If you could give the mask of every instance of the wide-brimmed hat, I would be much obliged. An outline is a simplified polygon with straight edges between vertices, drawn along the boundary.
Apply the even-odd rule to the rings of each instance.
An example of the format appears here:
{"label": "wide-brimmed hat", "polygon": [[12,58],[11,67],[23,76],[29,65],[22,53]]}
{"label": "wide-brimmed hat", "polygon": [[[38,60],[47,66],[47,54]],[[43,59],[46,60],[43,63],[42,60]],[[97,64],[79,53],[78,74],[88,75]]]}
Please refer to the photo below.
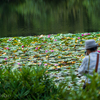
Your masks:
{"label": "wide-brimmed hat", "polygon": [[89,39],[91,40],[86,40],[85,43],[85,49],[88,49],[99,46],[98,43],[96,43],[94,39]]}

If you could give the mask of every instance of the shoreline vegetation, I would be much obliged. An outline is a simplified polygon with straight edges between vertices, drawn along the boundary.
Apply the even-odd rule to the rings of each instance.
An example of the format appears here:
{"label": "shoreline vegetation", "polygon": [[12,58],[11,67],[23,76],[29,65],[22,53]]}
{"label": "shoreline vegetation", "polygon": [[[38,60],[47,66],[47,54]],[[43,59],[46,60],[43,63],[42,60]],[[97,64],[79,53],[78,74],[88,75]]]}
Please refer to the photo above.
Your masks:
{"label": "shoreline vegetation", "polygon": [[49,34],[62,33],[60,32],[67,33],[72,33],[90,32],[95,32],[100,31],[100,21],[99,23],[100,15],[100,11],[99,7],[100,3],[100,0],[95,0],[95,3],[94,0],[60,0],[52,0],[52,3],[51,0],[0,0],[0,24],[0,35],[1,37],[16,36],[24,36],[35,35],[40,34],[38,35],[45,34]]}
{"label": "shoreline vegetation", "polygon": [[[16,37],[6,37],[0,38],[0,88],[1,86],[0,93],[0,99],[4,100],[8,100],[13,99],[13,100],[17,99],[19,100],[23,99],[28,100],[81,100],[79,99],[86,100],[99,100],[100,96],[100,76],[97,74],[95,72],[93,77],[89,76],[86,77],[88,77],[92,80],[92,84],[91,85],[87,87],[87,89],[83,91],[82,88],[84,81],[84,76],[79,75],[77,71],[82,61],[82,60],[85,56],[84,50],[85,40],[92,39],[94,39],[99,45],[100,47],[100,32],[92,32],[88,33],[84,33],[70,34],[72,33],[64,34],[61,33],[57,34],[42,35],[34,36],[30,36],[22,37],[24,36]],[[100,48],[98,48],[98,52],[100,52]],[[92,87],[89,89],[88,91],[88,87]]]}

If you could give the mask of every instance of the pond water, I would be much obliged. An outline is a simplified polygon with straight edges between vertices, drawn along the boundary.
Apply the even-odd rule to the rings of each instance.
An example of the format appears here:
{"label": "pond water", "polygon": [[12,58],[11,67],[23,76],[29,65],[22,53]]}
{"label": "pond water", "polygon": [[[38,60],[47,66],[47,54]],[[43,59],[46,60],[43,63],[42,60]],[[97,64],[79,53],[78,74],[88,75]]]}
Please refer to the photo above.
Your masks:
{"label": "pond water", "polygon": [[43,34],[47,34],[66,33],[70,33],[89,32],[100,31],[100,11],[99,7],[100,3],[100,0],[95,0],[97,1],[91,0],[58,0],[35,0],[14,0],[14,3],[13,0],[1,0],[0,3],[0,37],[22,36],[30,36]]}

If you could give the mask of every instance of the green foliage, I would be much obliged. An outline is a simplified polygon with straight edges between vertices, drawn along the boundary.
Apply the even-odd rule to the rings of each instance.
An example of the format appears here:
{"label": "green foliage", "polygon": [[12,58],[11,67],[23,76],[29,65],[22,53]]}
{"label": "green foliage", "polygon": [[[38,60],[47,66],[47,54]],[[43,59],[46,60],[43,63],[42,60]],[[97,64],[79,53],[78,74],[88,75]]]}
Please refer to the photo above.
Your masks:
{"label": "green foliage", "polygon": [[[46,34],[53,33],[57,33],[61,32],[65,33],[74,32],[72,33],[80,32],[99,31],[100,29],[99,15],[100,9],[99,11],[100,0],[95,0],[95,2],[92,0],[58,0],[36,0],[2,0],[3,3],[1,3],[0,8],[0,30],[2,34],[1,35],[2,37],[7,36],[20,36]],[[92,27],[87,27],[90,26]],[[5,3],[6,2],[8,3]]]}
{"label": "green foliage", "polygon": [[16,100],[14,99],[20,100],[18,99],[23,99],[27,98],[28,99],[29,97],[34,100],[38,100],[43,99],[46,97],[50,97],[53,92],[56,91],[55,85],[53,83],[51,79],[49,79],[49,75],[48,77],[45,72],[46,72],[46,68],[45,68],[41,66],[38,66],[34,67],[22,67],[24,68],[17,70],[19,69],[17,69],[13,71],[12,71],[10,67],[5,68],[1,69],[0,70],[0,91],[1,95],[0,99],[1,98],[5,99],[6,97],[2,95],[6,93],[7,99],[11,99]]}
{"label": "green foliage", "polygon": [[[78,84],[74,84],[77,82],[75,81],[74,80],[75,83],[73,84],[73,88],[68,89],[68,82],[69,82],[67,79],[65,83],[64,81],[59,84],[58,89],[58,97],[59,99],[57,100],[99,100],[100,96],[100,75],[99,75],[96,73],[95,72],[93,76],[89,76],[88,74],[88,78],[92,79],[91,80],[91,84],[89,86],[88,84],[85,90],[82,90],[82,87],[77,85]],[[75,80],[76,77],[72,75],[71,77],[73,77],[72,81],[74,79]]]}
{"label": "green foliage", "polygon": [[[82,80],[81,78],[79,82],[78,73],[79,72],[76,73],[77,65],[78,67],[81,62],[80,57],[81,54],[83,57],[83,52],[75,52],[74,46],[80,44],[84,45],[85,41],[86,40],[91,38],[96,40],[98,44],[99,42],[99,38],[100,34],[99,32],[95,33],[91,33],[91,35],[86,35],[82,36],[83,33],[77,34],[76,35],[70,34],[58,34],[56,38],[56,35],[51,35],[49,39],[47,35],[46,35],[35,37],[25,37],[1,38],[0,41],[1,42],[0,46],[0,69],[1,67],[0,71],[0,99],[3,100],[12,100],[10,99],[17,100],[23,100],[21,99],[30,100],[81,100],[79,99],[86,100],[99,100],[100,96],[100,77],[98,74],[94,73],[93,77],[88,75],[86,76],[91,79],[91,84],[87,86],[86,90],[82,90]],[[56,58],[49,62],[49,59],[43,59],[43,60],[37,58],[43,58],[41,57],[47,58],[47,57]],[[63,68],[63,63],[67,62],[68,59],[70,65],[67,63],[65,64],[69,66],[64,66]],[[44,62],[44,65],[38,66],[39,65],[41,61]],[[51,50],[53,50],[54,46],[56,50],[53,52],[49,52]],[[51,73],[49,68],[51,68],[51,71],[54,71],[54,73]],[[45,43],[40,43],[42,40],[42,38]],[[68,45],[67,47],[67,51],[66,53],[66,48],[65,44]],[[45,50],[49,50],[48,51],[48,53],[45,53]],[[74,60],[75,65],[71,64]],[[53,65],[57,63],[58,64],[60,66]],[[38,47],[39,49],[37,50],[34,48]],[[43,57],[40,53],[43,52]],[[57,38],[56,42],[53,40]],[[24,52],[28,52],[24,55],[20,55],[26,53]],[[80,45],[78,49],[82,49],[80,47]],[[59,79],[59,83],[55,83],[58,81]],[[51,65],[52,61],[54,61],[53,64],[52,63]],[[57,68],[55,70],[54,66]],[[62,49],[63,50],[65,51],[63,53]],[[68,73],[63,73],[63,72],[67,72]],[[59,76],[58,72],[59,73],[61,74]],[[24,47],[20,46],[24,45]],[[75,58],[75,60],[73,59],[71,58]],[[63,61],[61,62],[59,63],[59,61]],[[80,37],[80,39],[77,38]],[[6,48],[9,47],[9,49]],[[73,51],[70,50],[74,49],[73,50]],[[4,58],[7,57],[7,59]],[[81,43],[78,42],[83,42]],[[62,60],[65,59],[64,61]],[[61,66],[60,68],[58,67]],[[40,50],[41,47],[41,51]]]}
{"label": "green foliage", "polygon": [[1,4],[4,3],[2,4],[7,3],[19,4],[25,2],[25,0],[1,0]]}
{"label": "green foliage", "polygon": [[[65,79],[65,80],[58,84],[58,86],[57,87],[55,83],[53,83],[52,79],[50,79],[46,72],[47,70],[47,68],[44,68],[42,64],[41,66],[31,67],[23,67],[19,69],[13,70],[9,67],[4,68],[0,69],[0,99],[5,100],[12,100],[10,99],[17,100],[15,99],[20,100],[24,99],[27,100],[81,100],[99,100],[100,96],[100,75],[99,75],[96,73],[92,76],[87,75],[87,77],[91,79],[91,84],[87,86],[85,90],[82,90],[82,87],[77,85],[76,82],[77,82],[76,78],[77,76],[73,74],[73,71],[71,71],[71,80]],[[70,82],[71,81],[73,82],[73,87],[69,87],[68,83]]]}

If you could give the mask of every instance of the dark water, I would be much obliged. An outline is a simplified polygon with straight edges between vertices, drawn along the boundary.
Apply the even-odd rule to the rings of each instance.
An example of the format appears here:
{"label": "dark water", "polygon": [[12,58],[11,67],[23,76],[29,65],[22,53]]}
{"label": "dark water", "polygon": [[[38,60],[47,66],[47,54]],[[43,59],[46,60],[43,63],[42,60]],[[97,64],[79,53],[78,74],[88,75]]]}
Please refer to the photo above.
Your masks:
{"label": "dark water", "polygon": [[68,33],[89,32],[100,31],[100,0],[1,0],[0,3],[0,37],[13,36],[27,36],[32,35],[47,34],[64,33]]}

